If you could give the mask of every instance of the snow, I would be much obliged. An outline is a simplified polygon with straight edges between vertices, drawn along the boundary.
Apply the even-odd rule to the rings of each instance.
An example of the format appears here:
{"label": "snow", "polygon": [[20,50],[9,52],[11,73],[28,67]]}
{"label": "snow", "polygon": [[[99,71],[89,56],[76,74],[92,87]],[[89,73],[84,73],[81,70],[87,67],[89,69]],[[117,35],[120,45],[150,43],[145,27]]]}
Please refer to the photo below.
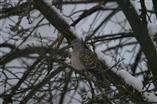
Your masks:
{"label": "snow", "polygon": [[125,82],[131,86],[133,86],[136,90],[141,91],[142,91],[143,85],[142,81],[141,81],[138,79],[134,77],[126,71],[124,70],[118,70],[117,73],[119,75],[123,78]]}
{"label": "snow", "polygon": [[[140,93],[144,95],[142,96],[148,100],[146,101],[153,102],[157,102],[157,96],[152,92],[145,92],[145,89],[143,88],[143,84],[141,80],[133,76],[128,72],[124,70],[116,70],[116,72],[114,68],[111,70],[114,72],[124,80],[126,84],[130,85],[131,86],[137,90],[137,91],[142,92]],[[101,49],[99,49],[101,48],[97,49],[96,53],[97,53],[99,59],[102,60],[104,59],[104,54],[103,54]],[[153,103],[153,104],[157,104],[157,103]]]}
{"label": "snow", "polygon": [[[66,19],[64,15],[60,12],[60,10],[56,8],[56,7],[51,5],[51,3],[47,0],[43,1],[48,5],[50,5],[48,6],[52,8],[52,10],[54,10],[60,19],[68,24],[70,23],[66,20]],[[76,29],[75,28],[71,26],[70,29],[70,30],[75,36],[79,38],[78,36],[80,36],[76,31]],[[70,26],[70,25],[69,24],[69,26]]]}
{"label": "snow", "polygon": [[70,30],[76,37],[80,39],[81,38],[83,37],[81,36],[80,36],[76,29],[74,29],[76,28],[72,26],[71,25]]}
{"label": "snow", "polygon": [[156,102],[156,103],[152,103],[154,104],[157,104],[157,99],[157,95],[156,97],[155,94],[153,92],[149,92],[148,94],[148,92],[144,92],[143,96],[144,94],[144,97],[148,100],[146,101],[152,102]]}
{"label": "snow", "polygon": [[157,46],[157,42],[156,38],[157,30],[157,22],[150,22],[152,23],[148,23],[147,27],[149,35],[152,40],[154,45],[155,45],[156,48]]}
{"label": "snow", "polygon": [[[102,51],[104,50],[101,48],[96,48],[96,53],[98,57],[98,59],[103,60],[104,60],[104,53]],[[102,45],[101,45],[100,47],[107,47]]]}
{"label": "snow", "polygon": [[148,100],[146,101],[153,102],[157,102],[157,96],[152,92],[144,92],[145,90],[144,88],[143,90],[143,85],[142,81],[133,76],[126,71],[124,70],[119,70],[115,71],[113,70],[116,74],[120,76],[125,82],[126,83],[134,88],[138,91],[142,93],[143,92],[145,93],[143,93],[143,97],[144,97]]}
{"label": "snow", "polygon": [[152,23],[148,23],[148,27],[146,28],[148,28],[148,32],[152,38],[157,32],[157,22],[150,22]]}
{"label": "snow", "polygon": [[0,99],[0,104],[4,103],[3,102],[3,99],[1,97]]}
{"label": "snow", "polygon": [[52,9],[55,10],[55,11],[60,18],[67,23],[68,23],[68,22],[65,17],[63,13],[59,12],[61,11],[54,6],[51,6]]}
{"label": "snow", "polygon": [[59,18],[68,24],[68,22],[65,18],[63,14],[64,13],[61,13],[59,9],[58,9],[54,6],[52,6],[50,1],[49,0],[45,0],[42,2],[45,2],[48,6],[52,8],[52,10],[54,10],[57,14]]}

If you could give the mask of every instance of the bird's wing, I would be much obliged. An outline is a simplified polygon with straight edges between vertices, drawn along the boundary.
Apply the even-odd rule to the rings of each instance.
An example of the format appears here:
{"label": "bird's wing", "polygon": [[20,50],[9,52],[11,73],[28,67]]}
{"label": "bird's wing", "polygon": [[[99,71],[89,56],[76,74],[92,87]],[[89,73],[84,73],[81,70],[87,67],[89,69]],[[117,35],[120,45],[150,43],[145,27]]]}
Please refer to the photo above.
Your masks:
{"label": "bird's wing", "polygon": [[108,92],[110,91],[110,83],[108,79],[106,79],[106,77],[104,75],[103,70],[104,68],[107,69],[107,67],[108,66],[104,65],[106,67],[103,67],[103,64],[99,62],[99,61],[94,53],[93,53],[87,49],[83,51],[80,53],[80,60],[82,64],[83,64],[87,71],[88,71],[92,74],[94,75],[97,80],[98,87],[99,86],[103,86],[104,89],[105,87],[105,91]]}
{"label": "bird's wing", "polygon": [[96,56],[90,51],[87,49],[86,49],[81,52],[80,53],[80,60],[81,62],[87,70],[96,69],[98,61]]}
{"label": "bird's wing", "polygon": [[87,71],[88,71],[93,74],[94,74],[95,78],[96,76],[98,80],[103,80],[102,71],[101,65],[98,60],[95,54],[90,51],[91,50],[86,49],[80,53],[80,60],[82,64],[83,64]]}

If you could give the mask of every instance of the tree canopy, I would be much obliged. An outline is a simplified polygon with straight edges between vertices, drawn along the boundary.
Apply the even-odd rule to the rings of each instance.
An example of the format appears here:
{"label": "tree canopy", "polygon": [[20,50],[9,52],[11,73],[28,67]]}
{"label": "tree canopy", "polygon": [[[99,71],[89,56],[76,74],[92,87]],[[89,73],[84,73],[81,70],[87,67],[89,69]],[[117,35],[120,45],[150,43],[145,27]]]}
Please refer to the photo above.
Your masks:
{"label": "tree canopy", "polygon": [[[156,49],[157,25],[157,0],[47,0],[1,0],[0,3],[0,103],[7,104],[11,103],[24,104],[74,104],[135,104],[144,103],[149,104],[157,102],[156,90],[157,88],[157,53]],[[71,41],[76,38],[79,38],[83,40],[85,46],[96,55],[98,59],[105,67],[102,68],[102,73],[106,79],[99,84],[97,84],[98,80],[89,72],[81,72],[75,69],[71,65],[70,60],[72,48],[71,47]]]}

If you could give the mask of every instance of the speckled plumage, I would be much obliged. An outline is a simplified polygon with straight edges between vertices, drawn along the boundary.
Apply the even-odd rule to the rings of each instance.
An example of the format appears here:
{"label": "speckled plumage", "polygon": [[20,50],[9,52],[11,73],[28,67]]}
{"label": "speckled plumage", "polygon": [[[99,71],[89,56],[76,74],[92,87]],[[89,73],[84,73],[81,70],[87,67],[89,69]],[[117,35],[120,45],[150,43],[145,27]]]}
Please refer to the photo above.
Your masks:
{"label": "speckled plumage", "polygon": [[101,65],[97,59],[96,55],[90,51],[90,50],[86,48],[81,40],[77,39],[76,39],[72,41],[72,45],[73,49],[71,56],[71,63],[73,67],[77,70],[86,70],[92,73],[93,74],[95,75],[93,76],[97,76],[101,77],[102,75],[101,76],[101,71],[99,70],[101,66]]}
{"label": "speckled plumage", "polygon": [[91,51],[84,46],[83,42],[78,39],[76,39],[72,41],[72,45],[73,49],[71,56],[71,63],[73,67],[77,70],[85,70],[89,72],[96,78],[96,82],[99,87],[101,86],[101,87],[105,88],[106,93],[110,92],[110,83],[106,77],[105,75],[104,77],[104,70],[105,72],[108,68],[106,64],[101,62],[101,61],[98,60],[95,54],[91,52]]}

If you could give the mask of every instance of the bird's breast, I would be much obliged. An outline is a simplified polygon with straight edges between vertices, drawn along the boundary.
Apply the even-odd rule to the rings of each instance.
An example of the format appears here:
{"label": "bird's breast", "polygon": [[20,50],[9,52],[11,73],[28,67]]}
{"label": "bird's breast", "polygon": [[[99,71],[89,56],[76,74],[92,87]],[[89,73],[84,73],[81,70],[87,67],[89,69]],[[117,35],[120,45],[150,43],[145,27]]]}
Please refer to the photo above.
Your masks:
{"label": "bird's breast", "polygon": [[71,64],[74,68],[78,70],[82,70],[85,69],[84,65],[81,63],[80,58],[80,54],[79,53],[81,52],[77,51],[73,51],[71,55]]}

